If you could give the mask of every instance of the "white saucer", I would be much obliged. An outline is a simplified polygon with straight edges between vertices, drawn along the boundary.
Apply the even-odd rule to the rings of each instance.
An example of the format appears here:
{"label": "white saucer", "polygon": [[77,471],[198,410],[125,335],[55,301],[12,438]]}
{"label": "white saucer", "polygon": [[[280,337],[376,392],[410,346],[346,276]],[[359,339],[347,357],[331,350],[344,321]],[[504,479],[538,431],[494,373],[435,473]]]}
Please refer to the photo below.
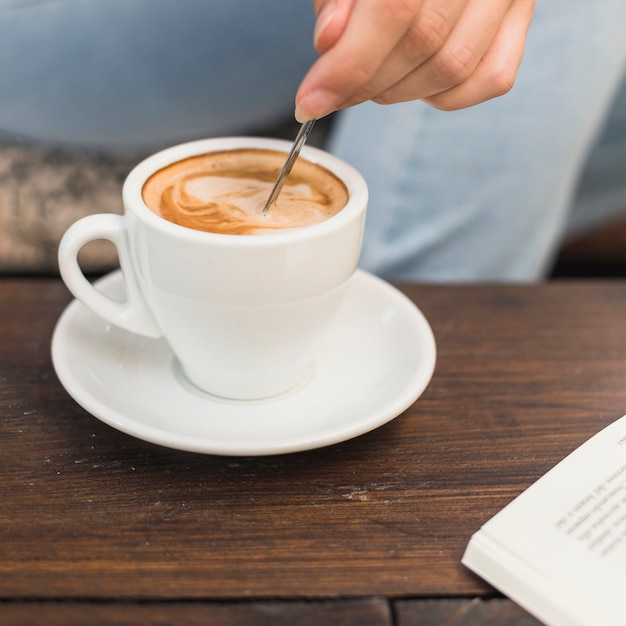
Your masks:
{"label": "white saucer", "polygon": [[[308,379],[287,394],[261,401],[229,401],[206,394],[188,383],[164,340],[141,337],[112,326],[88,310],[78,301],[71,302],[59,319],[52,340],[52,358],[57,375],[69,394],[87,411],[114,428],[144,440],[172,448],[202,453],[244,456],[278,454],[312,449],[343,441],[370,431],[395,418],[419,397],[431,379],[436,359],[436,348],[432,331],[424,316],[408,298],[389,284],[363,271],[357,271],[347,297],[335,322],[326,348]],[[121,273],[116,271],[97,281],[98,287],[112,297],[123,297],[124,289]]]}

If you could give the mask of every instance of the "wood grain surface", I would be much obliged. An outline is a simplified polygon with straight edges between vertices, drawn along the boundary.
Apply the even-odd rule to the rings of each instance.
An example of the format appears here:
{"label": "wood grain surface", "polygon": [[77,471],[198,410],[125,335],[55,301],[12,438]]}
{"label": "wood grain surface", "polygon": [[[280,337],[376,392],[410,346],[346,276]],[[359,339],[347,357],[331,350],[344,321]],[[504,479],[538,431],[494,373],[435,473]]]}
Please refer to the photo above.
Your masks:
{"label": "wood grain surface", "polygon": [[[194,623],[204,611],[237,605],[241,622],[210,620],[206,623],[265,623],[257,616],[258,602],[275,602],[291,611],[317,607],[325,623],[470,624],[479,623],[532,624],[531,618],[507,600],[491,600],[497,593],[461,565],[460,560],[471,533],[584,440],[626,412],[626,286],[622,281],[549,283],[540,285],[401,286],[429,319],[438,342],[436,374],[422,397],[406,412],[382,428],[354,440],[315,451],[275,457],[230,458],[179,452],[137,440],[106,426],[77,405],[58,382],[50,360],[50,339],[56,320],[71,298],[59,279],[5,278],[0,281],[0,623],[31,623],[33,606],[50,611],[49,624],[73,624],[70,617],[84,602],[107,611],[146,611],[150,603],[192,616],[162,623]],[[501,611],[502,619],[479,622],[490,611]],[[324,611],[339,611],[345,618],[329,618]]]}

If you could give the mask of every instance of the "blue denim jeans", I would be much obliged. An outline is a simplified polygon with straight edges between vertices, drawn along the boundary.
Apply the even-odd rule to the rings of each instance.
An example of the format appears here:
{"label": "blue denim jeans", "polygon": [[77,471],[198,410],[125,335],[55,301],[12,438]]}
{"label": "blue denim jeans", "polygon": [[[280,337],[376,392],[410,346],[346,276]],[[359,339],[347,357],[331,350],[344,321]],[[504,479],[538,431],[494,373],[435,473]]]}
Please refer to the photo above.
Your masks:
{"label": "blue denim jeans", "polygon": [[562,236],[597,224],[626,209],[626,82],[622,82],[626,60],[626,3],[622,0],[604,0],[600,2],[552,0],[538,3],[516,85],[508,95],[458,112],[440,112],[418,102],[381,107],[368,103],[358,106],[341,118],[329,148],[353,164],[364,174],[370,186],[371,196],[361,265],[386,278],[443,281],[486,280],[536,280],[547,274]]}
{"label": "blue denim jeans", "polygon": [[300,80],[316,56],[311,40],[315,17],[309,0],[0,0],[0,136],[57,144],[84,146],[114,150],[151,150],[182,141],[212,135],[241,134],[293,115],[295,93]]}
{"label": "blue denim jeans", "polygon": [[[626,206],[626,105],[623,78],[626,61],[625,0],[539,0],[516,86],[508,95],[463,111],[439,112],[417,101],[385,107],[366,103],[337,114],[327,148],[356,166],[366,176],[371,196],[361,264],[364,268],[389,279],[445,281],[488,280],[537,280],[546,274],[558,243],[566,233],[591,227]],[[0,3],[0,139],[21,139],[47,145],[77,146],[115,151],[150,150],[201,136],[251,133],[292,115],[296,87],[316,55],[311,42],[315,19],[310,0],[6,0]]]}

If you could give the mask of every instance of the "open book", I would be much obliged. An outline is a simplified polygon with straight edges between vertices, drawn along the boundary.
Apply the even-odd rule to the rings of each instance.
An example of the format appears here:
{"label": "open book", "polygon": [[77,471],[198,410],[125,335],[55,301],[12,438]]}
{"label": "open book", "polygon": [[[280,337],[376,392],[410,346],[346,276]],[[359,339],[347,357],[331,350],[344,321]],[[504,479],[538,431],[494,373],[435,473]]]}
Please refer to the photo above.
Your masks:
{"label": "open book", "polygon": [[626,415],[591,438],[548,472],[485,524],[472,536],[462,560],[465,565],[549,626],[626,626]]}

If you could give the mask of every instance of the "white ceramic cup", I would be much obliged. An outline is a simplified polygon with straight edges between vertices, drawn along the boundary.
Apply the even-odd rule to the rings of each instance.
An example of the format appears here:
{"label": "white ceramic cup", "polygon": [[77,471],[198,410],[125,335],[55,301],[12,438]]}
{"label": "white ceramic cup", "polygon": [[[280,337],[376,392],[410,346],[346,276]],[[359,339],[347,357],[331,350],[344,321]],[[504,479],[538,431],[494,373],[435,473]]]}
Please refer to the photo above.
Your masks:
{"label": "white ceramic cup", "polygon": [[[335,216],[315,225],[261,235],[212,234],[180,226],[155,215],[142,201],[142,187],[151,174],[172,163],[194,155],[231,149],[254,148],[288,151],[292,143],[275,139],[228,137],[189,142],[156,153],[133,168],[123,186],[124,215],[104,214],[86,216],[72,225],[62,239],[59,250],[60,275],[74,296],[102,318],[128,331],[151,337],[164,337],[191,382],[204,391],[225,398],[248,400],[274,396],[296,387],[313,365],[333,318],[338,311],[359,258],[368,195],[365,181],[353,167],[325,152],[305,145],[301,156],[323,166],[342,180],[349,192],[348,204]],[[119,303],[102,294],[85,277],[76,258],[83,245],[96,239],[109,239],[117,248],[128,300]]]}

